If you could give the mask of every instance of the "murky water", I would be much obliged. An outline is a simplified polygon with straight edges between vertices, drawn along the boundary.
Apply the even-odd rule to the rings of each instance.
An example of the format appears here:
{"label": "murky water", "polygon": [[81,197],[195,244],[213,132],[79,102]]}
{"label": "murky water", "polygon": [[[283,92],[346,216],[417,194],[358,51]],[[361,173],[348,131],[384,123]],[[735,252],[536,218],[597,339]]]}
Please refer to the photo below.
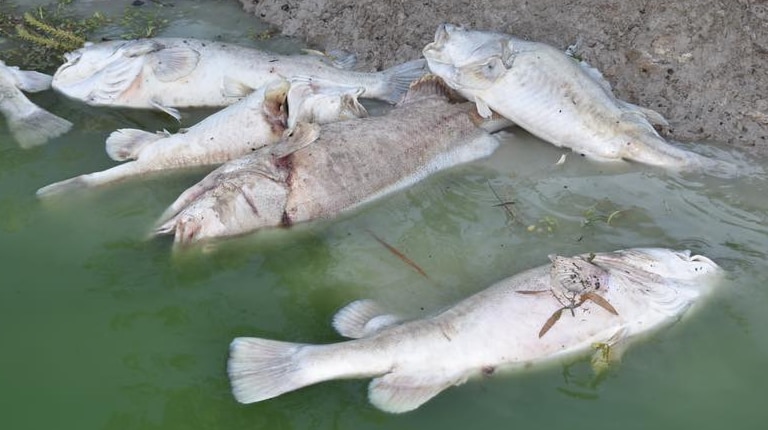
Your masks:
{"label": "murky water", "polygon": [[[768,415],[765,409],[768,354],[767,222],[766,175],[752,174],[731,181],[695,175],[680,176],[637,165],[597,165],[569,154],[564,165],[554,166],[562,152],[519,131],[502,135],[505,144],[492,159],[450,170],[338,220],[238,239],[207,251],[173,256],[170,241],[142,239],[158,215],[202,172],[139,180],[43,204],[33,196],[36,189],[51,182],[112,166],[103,149],[105,136],[118,127],[154,129],[179,127],[158,113],[88,108],[48,93],[33,99],[77,124],[75,130],[41,148],[21,151],[0,126],[0,427],[11,429],[73,428],[82,429],[312,429],[619,428],[762,428]],[[365,380],[326,382],[255,405],[239,406],[230,395],[225,369],[228,343],[234,336],[255,336],[314,343],[340,341],[329,325],[333,312],[355,298],[373,297],[397,310],[417,315],[460,299],[504,277],[547,262],[547,254],[603,251],[636,246],[687,248],[711,257],[729,271],[728,279],[719,292],[681,322],[631,349],[607,378],[596,382],[586,361],[519,374],[499,375],[449,389],[415,412],[399,416],[383,414],[367,403]],[[243,43],[256,44],[251,38],[236,39],[254,25],[232,2],[214,2],[216,14],[201,1],[175,2],[189,23],[169,29],[177,35],[227,36]],[[397,247],[427,271],[427,280],[383,248],[369,231]],[[200,119],[205,112],[185,116],[189,124]],[[739,156],[711,146],[722,157]],[[499,200],[512,202],[507,213]]]}

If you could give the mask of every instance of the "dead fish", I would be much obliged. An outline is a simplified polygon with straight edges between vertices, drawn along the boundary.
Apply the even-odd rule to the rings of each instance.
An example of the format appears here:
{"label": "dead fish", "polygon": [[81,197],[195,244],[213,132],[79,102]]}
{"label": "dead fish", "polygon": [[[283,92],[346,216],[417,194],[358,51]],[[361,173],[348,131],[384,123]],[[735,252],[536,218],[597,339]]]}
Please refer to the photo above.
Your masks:
{"label": "dead fish", "polygon": [[399,101],[411,82],[425,73],[424,60],[417,60],[402,64],[381,72],[365,73],[334,67],[326,58],[316,55],[279,55],[230,44],[185,38],[153,38],[127,41],[109,41],[96,44],[88,43],[82,48],[64,55],[67,61],[58,69],[53,78],[53,88],[69,97],[93,105],[101,105],[159,109],[179,119],[177,108],[229,105],[275,78],[314,77],[345,85],[351,85],[364,88],[362,97],[380,99],[393,103]]}
{"label": "dead fish", "polygon": [[652,165],[682,169],[702,168],[727,169],[725,165],[669,144],[657,133],[652,124],[666,124],[665,118],[653,111],[616,99],[608,83],[597,70],[546,44],[519,39],[502,33],[470,30],[444,23],[436,30],[435,41],[425,46],[423,52],[431,71],[470,100],[474,100],[481,115],[487,117],[493,110],[540,138],[559,147],[565,147],[590,158],[603,161],[629,160]]}
{"label": "dead fish", "polygon": [[532,269],[503,280],[432,316],[408,321],[387,313],[370,300],[357,301],[340,310],[333,319],[333,325],[340,334],[355,340],[323,345],[285,342],[259,338],[239,337],[231,342],[228,370],[234,396],[241,403],[259,402],[313,384],[329,380],[374,377],[368,388],[369,401],[386,412],[399,413],[415,409],[449,387],[462,384],[470,378],[510,370],[521,370],[530,366],[561,362],[596,351],[602,358],[616,359],[619,352],[643,335],[678,321],[691,306],[712,291],[721,277],[721,269],[710,259],[684,251],[655,248],[637,248],[573,257],[588,262],[604,281],[600,292],[618,311],[614,314],[589,301],[574,309],[574,316],[566,311],[543,338],[538,335],[542,324],[561,304],[550,294],[516,294],[521,291],[548,291],[555,287],[549,265]]}
{"label": "dead fish", "polygon": [[37,191],[37,197],[46,197],[76,189],[100,186],[148,173],[204,165],[218,165],[242,155],[279,141],[287,127],[287,115],[285,105],[289,84],[284,80],[277,80],[245,98],[239,102],[213,114],[194,126],[175,134],[166,131],[153,133],[135,129],[121,129],[111,133],[106,142],[106,149],[109,156],[116,161],[132,160],[103,171],[86,174],[45,186]]}
{"label": "dead fish", "polygon": [[508,121],[501,119],[483,120],[475,112],[471,103],[452,104],[446,96],[447,87],[436,78],[425,78],[414,84],[401,105],[382,116],[355,119],[323,125],[320,130],[301,122],[291,137],[270,147],[225,164],[182,194],[161,217],[154,234],[174,234],[176,244],[186,244],[204,239],[242,234],[266,227],[289,226],[300,222],[329,218],[412,184],[439,170],[488,156],[498,147],[499,141],[488,133],[510,125]]}
{"label": "dead fish", "polygon": [[72,127],[72,123],[49,112],[32,103],[21,91],[38,92],[51,88],[51,77],[42,73],[31,71],[24,71],[14,66],[8,66],[0,60],[0,111],[5,117],[10,131],[14,138],[22,148],[28,148],[44,144],[49,140],[67,132]]}

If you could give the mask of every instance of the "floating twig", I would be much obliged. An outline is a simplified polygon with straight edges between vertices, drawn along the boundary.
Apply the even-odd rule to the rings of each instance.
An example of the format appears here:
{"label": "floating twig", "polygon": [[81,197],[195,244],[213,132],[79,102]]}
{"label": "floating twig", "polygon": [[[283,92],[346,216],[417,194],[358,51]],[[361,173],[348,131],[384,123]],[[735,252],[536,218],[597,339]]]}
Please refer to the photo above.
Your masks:
{"label": "floating twig", "polygon": [[415,270],[426,279],[430,279],[426,272],[418,265],[412,260],[403,253],[376,235],[376,234],[369,230],[367,231],[372,237],[389,251],[396,256],[402,261],[411,267]]}

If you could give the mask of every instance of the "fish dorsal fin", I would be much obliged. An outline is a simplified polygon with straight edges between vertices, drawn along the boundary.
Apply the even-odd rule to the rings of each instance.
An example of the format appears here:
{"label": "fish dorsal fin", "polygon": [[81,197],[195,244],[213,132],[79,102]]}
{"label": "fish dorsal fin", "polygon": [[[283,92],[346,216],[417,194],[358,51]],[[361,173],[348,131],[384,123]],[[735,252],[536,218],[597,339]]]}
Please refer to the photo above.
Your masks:
{"label": "fish dorsal fin", "polygon": [[613,95],[612,90],[610,83],[606,80],[604,76],[597,68],[593,67],[584,60],[579,61],[579,60],[574,59],[574,61],[578,61],[579,65],[586,74],[595,81],[609,94]]}
{"label": "fish dorsal fin", "polygon": [[171,82],[182,78],[193,72],[197,66],[200,56],[199,52],[189,47],[175,47],[171,48],[165,48],[152,53],[149,60],[152,68],[157,79],[163,82]]}
{"label": "fish dorsal fin", "polygon": [[417,408],[444,390],[454,385],[458,385],[464,382],[465,378],[461,377],[451,377],[441,373],[432,374],[422,371],[415,373],[403,373],[396,370],[383,376],[373,379],[369,386],[369,400],[375,406],[384,411],[392,413],[401,413],[410,411]]}
{"label": "fish dorsal fin", "polygon": [[341,335],[350,338],[360,338],[367,337],[382,330],[382,329],[396,325],[404,320],[400,317],[392,314],[388,314],[383,310],[379,304],[372,300],[358,300],[349,304],[337,312],[333,319],[332,323],[335,330]]}
{"label": "fish dorsal fin", "polygon": [[667,127],[665,126],[670,126],[668,122],[662,115],[655,111],[651,109],[642,107],[631,103],[620,100],[619,101],[623,110],[628,113],[635,113],[642,116],[652,124]]}
{"label": "fish dorsal fin", "polygon": [[465,99],[448,86],[442,79],[435,75],[429,74],[418,79],[411,83],[408,90],[399,105],[403,105],[428,98],[442,98],[452,102],[463,100]]}
{"label": "fish dorsal fin", "polygon": [[28,92],[40,92],[49,89],[51,86],[52,77],[48,75],[34,71],[23,71],[16,67],[8,67],[15,80],[16,86],[18,89]]}
{"label": "fish dorsal fin", "polygon": [[106,141],[106,151],[109,157],[116,161],[125,161],[131,159],[138,159],[141,151],[147,145],[169,136],[169,132],[163,132],[153,133],[137,129],[118,129],[110,134]]}
{"label": "fish dorsal fin", "polygon": [[245,97],[249,95],[255,91],[255,88],[239,80],[232,78],[228,76],[225,76],[222,81],[222,86],[221,91],[223,96],[227,97],[240,98]]}
{"label": "fish dorsal fin", "polygon": [[300,122],[293,128],[285,131],[283,139],[272,147],[270,154],[275,158],[281,158],[289,155],[311,144],[319,137],[320,131],[320,125],[312,123]]}
{"label": "fish dorsal fin", "polygon": [[305,54],[315,56],[336,68],[347,70],[351,70],[356,66],[357,62],[356,55],[347,51],[339,49],[336,49],[325,52],[313,49],[302,49],[301,51]]}

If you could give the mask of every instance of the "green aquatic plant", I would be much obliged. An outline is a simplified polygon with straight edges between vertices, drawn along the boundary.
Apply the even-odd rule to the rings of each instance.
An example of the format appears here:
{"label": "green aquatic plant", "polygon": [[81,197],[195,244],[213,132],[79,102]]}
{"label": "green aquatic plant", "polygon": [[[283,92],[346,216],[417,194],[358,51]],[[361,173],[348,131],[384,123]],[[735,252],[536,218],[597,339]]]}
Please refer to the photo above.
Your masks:
{"label": "green aquatic plant", "polygon": [[130,7],[126,8],[119,24],[127,30],[120,36],[124,39],[133,39],[154,37],[168,25],[169,20],[161,16],[161,12],[165,5],[161,3],[155,3],[156,7],[149,9]]}
{"label": "green aquatic plant", "polygon": [[8,1],[0,0],[0,35],[5,36],[10,42],[11,48],[3,50],[0,58],[11,64],[27,69],[49,72],[57,68],[64,53],[81,47],[89,35],[109,21],[103,14],[96,12],[91,17],[79,18],[71,11],[72,0],[63,0],[44,6],[40,6],[21,12],[18,7]]}

